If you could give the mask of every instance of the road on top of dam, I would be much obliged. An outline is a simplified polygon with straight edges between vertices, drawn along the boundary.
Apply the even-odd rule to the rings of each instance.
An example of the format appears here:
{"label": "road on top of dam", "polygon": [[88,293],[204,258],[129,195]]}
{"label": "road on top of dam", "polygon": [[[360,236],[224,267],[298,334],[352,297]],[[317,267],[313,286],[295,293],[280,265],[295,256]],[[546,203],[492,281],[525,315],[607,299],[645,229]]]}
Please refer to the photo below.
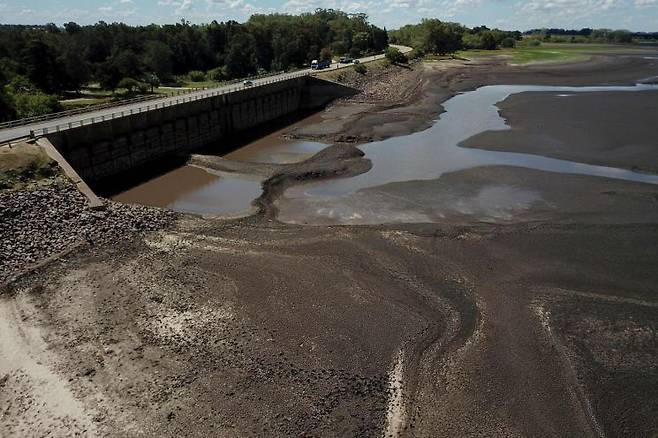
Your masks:
{"label": "road on top of dam", "polygon": [[[22,139],[30,136],[31,131],[40,131],[46,128],[55,130],[56,125],[66,125],[70,123],[76,124],[83,120],[87,123],[94,123],[91,119],[98,119],[98,122],[103,121],[103,117],[107,117],[131,111],[143,112],[153,109],[159,108],[185,102],[190,99],[200,98],[211,93],[221,93],[240,90],[254,87],[275,81],[312,73],[311,68],[290,73],[284,73],[251,80],[253,85],[247,86],[240,83],[221,86],[214,88],[204,89],[188,93],[183,96],[170,96],[144,101],[84,112],[73,115],[65,115],[34,123],[12,127],[0,130],[0,144]],[[383,54],[358,59],[360,63],[370,62],[384,58]],[[328,70],[334,70],[353,66],[351,64],[332,63]],[[397,45],[390,45],[405,53],[411,52],[412,48]]]}

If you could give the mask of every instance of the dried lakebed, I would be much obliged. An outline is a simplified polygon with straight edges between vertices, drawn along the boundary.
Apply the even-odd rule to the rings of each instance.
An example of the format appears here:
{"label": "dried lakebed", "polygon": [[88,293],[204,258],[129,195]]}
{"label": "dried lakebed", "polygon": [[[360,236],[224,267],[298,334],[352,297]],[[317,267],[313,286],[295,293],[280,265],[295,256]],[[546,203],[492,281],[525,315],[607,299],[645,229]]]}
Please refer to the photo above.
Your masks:
{"label": "dried lakebed", "polygon": [[[518,219],[533,206],[542,204],[546,209],[555,206],[545,199],[541,188],[521,177],[493,182],[486,178],[465,183],[451,180],[451,174],[468,170],[490,168],[489,173],[499,166],[536,170],[542,172],[591,176],[658,185],[658,176],[611,166],[594,165],[535,154],[478,149],[477,138],[484,133],[511,130],[496,105],[512,96],[522,93],[536,93],[569,105],[569,99],[584,93],[613,93],[620,94],[656,93],[658,86],[646,84],[632,86],[596,86],[582,87],[560,86],[496,85],[483,87],[457,95],[443,104],[445,111],[430,129],[412,134],[358,146],[372,163],[372,168],[363,174],[347,178],[313,181],[288,188],[274,203],[278,219],[284,222],[302,224],[360,224],[438,222],[457,219],[500,222]],[[212,216],[235,217],[254,213],[253,200],[260,195],[263,176],[217,171],[186,166],[175,170],[114,197],[118,201],[149,204],[184,212]],[[325,148],[325,144],[308,141],[288,141],[272,135],[225,155],[224,159],[256,163],[297,163]],[[620,108],[608,108],[612,113],[633,110],[626,104]],[[545,133],[547,143],[554,141],[549,133]],[[583,130],[598,129],[585,123]]]}

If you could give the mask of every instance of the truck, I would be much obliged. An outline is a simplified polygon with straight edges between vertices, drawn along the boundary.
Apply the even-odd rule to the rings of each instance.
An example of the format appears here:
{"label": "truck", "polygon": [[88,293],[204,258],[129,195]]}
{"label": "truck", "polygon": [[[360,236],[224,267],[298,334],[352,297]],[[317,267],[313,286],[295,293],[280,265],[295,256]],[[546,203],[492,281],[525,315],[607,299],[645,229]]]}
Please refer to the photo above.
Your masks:
{"label": "truck", "polygon": [[315,70],[319,70],[327,68],[329,68],[331,64],[331,60],[323,60],[317,61],[319,60],[313,60],[311,63],[311,69]]}

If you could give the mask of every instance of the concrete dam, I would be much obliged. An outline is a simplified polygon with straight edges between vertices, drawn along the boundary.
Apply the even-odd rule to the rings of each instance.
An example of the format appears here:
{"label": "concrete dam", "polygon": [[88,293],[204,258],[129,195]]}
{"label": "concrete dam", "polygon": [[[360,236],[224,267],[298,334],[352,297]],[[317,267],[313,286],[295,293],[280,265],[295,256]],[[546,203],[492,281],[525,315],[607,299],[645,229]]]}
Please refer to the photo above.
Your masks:
{"label": "concrete dam", "polygon": [[196,150],[213,145],[212,153],[223,153],[222,140],[238,135],[299,112],[320,109],[334,99],[355,94],[356,90],[308,75],[304,75],[274,82],[245,87],[232,92],[134,113],[97,121],[91,124],[65,129],[50,129],[43,134],[66,160],[82,179],[91,185],[111,183],[112,177],[166,158],[188,154]]}

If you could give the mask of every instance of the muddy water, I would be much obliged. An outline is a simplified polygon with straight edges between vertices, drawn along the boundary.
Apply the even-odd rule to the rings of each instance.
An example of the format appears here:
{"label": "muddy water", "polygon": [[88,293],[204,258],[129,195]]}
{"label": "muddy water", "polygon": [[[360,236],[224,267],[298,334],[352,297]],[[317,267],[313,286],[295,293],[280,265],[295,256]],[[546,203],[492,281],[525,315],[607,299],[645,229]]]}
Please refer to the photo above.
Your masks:
{"label": "muddy water", "polygon": [[529,91],[554,93],[556,98],[564,99],[577,93],[608,91],[638,92],[658,89],[651,85],[639,85],[632,87],[560,87],[538,86],[489,86],[455,96],[444,104],[446,111],[430,129],[410,135],[364,145],[360,148],[373,163],[372,171],[353,178],[320,182],[289,189],[277,203],[280,220],[293,223],[320,223],[361,224],[389,222],[423,222],[456,214],[474,215],[483,220],[509,219],[517,212],[527,209],[540,198],[540,193],[522,188],[501,185],[484,187],[476,191],[443,189],[441,193],[431,190],[405,190],[402,182],[438,179],[446,173],[483,166],[514,166],[553,172],[587,175],[658,184],[658,176],[609,167],[591,165],[527,154],[490,151],[458,147],[461,142],[483,131],[509,129],[495,105],[512,94]]}
{"label": "muddy water", "polygon": [[[261,195],[261,181],[257,177],[212,171],[192,166],[186,165],[163,174],[112,197],[116,201],[161,207],[180,212],[198,214],[206,216],[236,217],[248,215],[255,211],[252,201]],[[279,130],[247,144],[242,147],[223,156],[224,158],[240,161],[280,163],[291,163],[305,160],[327,146],[323,143],[286,140],[281,137],[283,130]],[[311,123],[319,119],[319,115],[313,115],[297,123]]]}
{"label": "muddy water", "polygon": [[[361,149],[373,163],[371,171],[356,177],[313,183],[288,189],[277,203],[280,221],[294,223],[331,224],[359,224],[405,222],[427,222],[455,215],[471,215],[483,220],[509,220],[541,199],[541,193],[523,187],[502,185],[450,187],[435,185],[413,186],[414,181],[442,181],[441,176],[447,173],[484,166],[514,166],[559,173],[579,174],[658,184],[658,176],[609,167],[591,165],[528,154],[490,151],[459,147],[461,142],[484,131],[509,129],[495,105],[513,94],[527,91],[553,93],[556,99],[566,99],[579,93],[613,91],[639,92],[658,89],[656,85],[645,84],[632,87],[487,86],[458,95],[444,103],[445,111],[431,128],[414,134],[362,145]],[[241,216],[253,212],[252,201],[261,194],[261,181],[253,176],[210,172],[199,168],[184,166],[115,196],[114,200],[166,207],[178,211],[214,216]],[[322,143],[284,140],[281,136],[287,127],[227,154],[224,158],[241,161],[283,163],[302,161],[327,146]],[[315,115],[297,124],[317,122],[321,116]]]}

